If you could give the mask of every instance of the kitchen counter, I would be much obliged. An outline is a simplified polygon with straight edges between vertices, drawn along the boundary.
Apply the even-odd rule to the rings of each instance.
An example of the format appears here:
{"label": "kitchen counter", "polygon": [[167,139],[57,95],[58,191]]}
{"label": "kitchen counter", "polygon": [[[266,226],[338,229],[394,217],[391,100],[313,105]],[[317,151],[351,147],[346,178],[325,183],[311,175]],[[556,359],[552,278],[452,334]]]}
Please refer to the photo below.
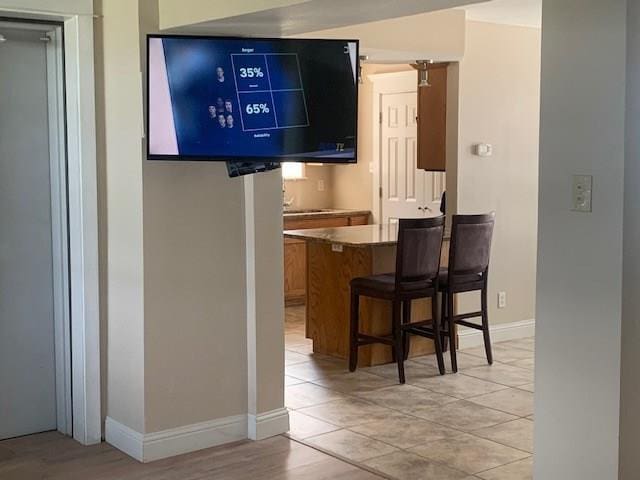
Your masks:
{"label": "kitchen counter", "polygon": [[[284,230],[292,230],[301,231],[305,229],[318,229],[369,224],[371,212],[364,210],[332,209],[313,209],[295,210],[291,209],[283,213],[283,224]],[[306,241],[289,237],[284,237],[284,280],[285,302],[287,306],[304,304],[306,300],[307,278],[306,263]]]}
{"label": "kitchen counter", "polygon": [[[284,232],[285,238],[289,238],[303,240],[312,240],[332,244],[355,247],[382,246],[387,246],[396,245],[397,241],[398,229],[397,224],[372,224],[368,225],[351,226],[328,228],[322,228],[298,230],[287,230]],[[444,240],[448,240],[447,234]]]}
{"label": "kitchen counter", "polygon": [[341,217],[363,216],[367,216],[371,213],[367,210],[358,210],[336,209],[294,209],[290,210],[284,209],[283,214],[284,218],[288,220],[296,220],[317,219]]}
{"label": "kitchen counter", "polygon": [[[307,278],[306,301],[307,337],[312,339],[314,352],[347,360],[349,349],[350,279],[394,271],[398,227],[394,224],[380,225],[364,225],[288,230],[284,232],[285,241],[303,242],[306,247],[306,266]],[[391,331],[391,302],[363,296],[360,300],[361,331],[376,335],[388,335]],[[392,362],[391,348],[387,346],[375,344],[360,347],[358,364],[362,367]],[[426,298],[412,301],[412,322],[431,318],[431,301]],[[410,356],[423,355],[434,351],[432,340],[415,336],[411,336]],[[447,264],[449,242],[445,238],[441,254],[442,266]]]}

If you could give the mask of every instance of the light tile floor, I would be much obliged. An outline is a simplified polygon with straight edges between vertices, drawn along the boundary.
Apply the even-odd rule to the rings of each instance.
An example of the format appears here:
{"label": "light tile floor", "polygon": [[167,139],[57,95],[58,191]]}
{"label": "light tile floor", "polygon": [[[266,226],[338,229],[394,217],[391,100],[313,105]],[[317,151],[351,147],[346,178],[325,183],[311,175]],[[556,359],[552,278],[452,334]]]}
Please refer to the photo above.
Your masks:
{"label": "light tile floor", "polygon": [[359,369],[354,373],[348,373],[345,361],[313,354],[311,341],[304,337],[304,307],[286,308],[286,381],[285,402],[290,411],[290,436],[338,457],[360,464],[397,480],[532,480],[533,423],[534,338],[529,338],[494,344],[494,366],[487,366],[483,347],[464,350],[458,354],[459,373],[452,375],[447,353],[446,357],[447,375],[439,376],[434,355],[415,358],[406,363],[407,384],[398,385],[396,365],[386,365]]}

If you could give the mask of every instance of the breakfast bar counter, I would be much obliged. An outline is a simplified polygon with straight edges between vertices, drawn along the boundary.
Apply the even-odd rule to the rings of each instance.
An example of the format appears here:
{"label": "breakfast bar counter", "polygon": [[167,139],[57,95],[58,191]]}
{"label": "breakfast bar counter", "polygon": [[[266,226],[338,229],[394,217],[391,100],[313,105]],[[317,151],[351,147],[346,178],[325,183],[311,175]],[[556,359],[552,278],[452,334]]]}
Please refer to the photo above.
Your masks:
{"label": "breakfast bar counter", "polygon": [[[349,327],[350,295],[349,282],[353,278],[395,271],[395,257],[398,229],[396,224],[366,225],[284,231],[285,238],[305,240],[307,249],[307,274],[306,331],[307,337],[312,339],[314,352],[347,359],[349,350]],[[361,331],[376,335],[388,335],[391,330],[391,302],[363,297],[360,302],[361,320]],[[389,363],[392,359],[390,347],[382,345],[369,345],[361,348],[359,354],[359,366],[368,366]],[[433,341],[420,337],[411,337],[410,357],[433,352]],[[431,307],[429,299],[413,301],[412,321],[424,320],[430,318]],[[443,242],[442,259],[445,264],[448,253],[448,240]]]}

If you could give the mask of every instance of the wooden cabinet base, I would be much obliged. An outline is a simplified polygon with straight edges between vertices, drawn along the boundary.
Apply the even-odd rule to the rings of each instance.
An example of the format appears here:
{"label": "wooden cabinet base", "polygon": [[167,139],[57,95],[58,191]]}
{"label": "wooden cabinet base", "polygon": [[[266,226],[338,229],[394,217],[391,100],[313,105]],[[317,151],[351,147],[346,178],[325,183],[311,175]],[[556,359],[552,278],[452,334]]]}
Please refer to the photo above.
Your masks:
{"label": "wooden cabinet base", "polygon": [[[341,252],[333,252],[330,244],[310,241],[307,246],[307,336],[313,339],[314,352],[344,359],[348,359],[349,343],[349,322],[350,300],[349,282],[352,278],[395,271],[395,246],[343,247]],[[361,297],[361,318],[360,331],[376,335],[385,335],[391,333],[391,302]],[[392,362],[391,348],[384,345],[372,345],[359,348],[359,366],[370,366]],[[410,356],[425,355],[434,351],[432,340],[413,336],[411,340]],[[412,321],[423,320],[430,318],[431,307],[430,300],[415,300],[412,305]]]}
{"label": "wooden cabinet base", "polygon": [[[306,249],[304,240],[284,239],[284,284],[285,306],[305,305],[306,301]],[[319,218],[308,218],[298,219],[294,217],[284,217],[284,230],[307,229],[361,225],[368,224],[370,214],[361,212],[347,215],[341,214],[331,216]]]}

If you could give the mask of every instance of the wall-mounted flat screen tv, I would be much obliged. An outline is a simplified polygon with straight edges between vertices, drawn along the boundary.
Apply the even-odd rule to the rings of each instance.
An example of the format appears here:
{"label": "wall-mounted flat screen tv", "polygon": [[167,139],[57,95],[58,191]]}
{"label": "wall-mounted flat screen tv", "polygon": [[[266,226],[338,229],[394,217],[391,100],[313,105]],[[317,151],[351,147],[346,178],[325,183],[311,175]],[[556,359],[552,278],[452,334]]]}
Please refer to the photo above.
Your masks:
{"label": "wall-mounted flat screen tv", "polygon": [[148,40],[148,124],[148,160],[293,161],[333,163],[354,163],[357,157],[358,40],[275,39],[158,35],[149,35]]}

